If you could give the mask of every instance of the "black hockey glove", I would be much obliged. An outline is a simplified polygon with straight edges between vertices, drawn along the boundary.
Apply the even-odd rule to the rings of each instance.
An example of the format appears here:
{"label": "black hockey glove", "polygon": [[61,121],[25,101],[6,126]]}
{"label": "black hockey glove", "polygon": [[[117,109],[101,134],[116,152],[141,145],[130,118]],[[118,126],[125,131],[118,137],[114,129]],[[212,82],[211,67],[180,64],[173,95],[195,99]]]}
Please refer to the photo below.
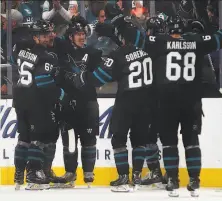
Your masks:
{"label": "black hockey glove", "polygon": [[82,89],[86,84],[85,82],[86,78],[86,73],[81,71],[80,73],[68,72],[66,72],[64,78],[65,76],[65,79],[67,82],[68,83],[74,87],[78,89]]}
{"label": "black hockey glove", "polygon": [[61,94],[59,98],[59,100],[57,104],[57,109],[58,107],[60,111],[64,110],[64,108],[68,108],[70,100],[68,96],[64,91],[65,90],[61,89]]}

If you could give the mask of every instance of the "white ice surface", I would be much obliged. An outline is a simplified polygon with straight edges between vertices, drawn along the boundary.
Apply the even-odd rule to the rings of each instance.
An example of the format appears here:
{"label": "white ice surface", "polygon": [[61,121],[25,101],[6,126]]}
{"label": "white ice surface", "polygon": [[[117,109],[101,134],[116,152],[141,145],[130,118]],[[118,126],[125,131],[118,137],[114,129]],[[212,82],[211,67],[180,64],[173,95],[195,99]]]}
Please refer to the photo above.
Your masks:
{"label": "white ice surface", "polygon": [[195,201],[193,200],[204,201],[222,201],[222,190],[211,189],[207,189],[203,188],[200,190],[200,194],[199,198],[192,198],[187,190],[182,187],[179,191],[179,198],[172,198],[168,197],[167,192],[163,190],[142,189],[135,192],[127,193],[115,193],[111,192],[109,188],[93,187],[89,189],[85,187],[78,187],[78,186],[74,189],[62,189],[39,191],[25,191],[23,188],[19,191],[15,191],[13,186],[0,186],[0,201],[154,201],[177,200],[188,200]]}

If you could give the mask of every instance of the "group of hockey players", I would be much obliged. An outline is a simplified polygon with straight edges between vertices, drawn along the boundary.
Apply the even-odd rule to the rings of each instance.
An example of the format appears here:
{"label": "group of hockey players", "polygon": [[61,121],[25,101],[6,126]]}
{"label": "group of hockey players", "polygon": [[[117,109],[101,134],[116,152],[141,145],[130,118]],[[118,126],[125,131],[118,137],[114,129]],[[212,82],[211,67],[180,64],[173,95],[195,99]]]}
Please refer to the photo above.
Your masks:
{"label": "group of hockey players", "polygon": [[[24,174],[26,169],[26,190],[40,190],[58,187],[59,188],[73,187],[77,176],[76,172],[78,165],[78,152],[77,143],[79,138],[81,143],[81,156],[84,182],[90,185],[94,180],[94,168],[96,160],[96,137],[99,133],[99,109],[96,92],[96,88],[110,82],[116,81],[118,85],[110,126],[110,130],[113,135],[111,140],[117,172],[119,176],[117,180],[109,182],[113,192],[123,191],[128,193],[132,187],[136,188],[141,185],[148,185],[165,182],[169,196],[178,197],[179,181],[178,128],[180,123],[188,174],[190,179],[187,188],[193,196],[198,196],[197,191],[200,187],[201,153],[198,136],[201,132],[202,105],[201,100],[203,96],[202,75],[202,68],[205,55],[220,49],[222,44],[222,31],[218,31],[213,35],[205,35],[204,26],[200,21],[193,21],[189,24],[185,23],[179,15],[169,16],[166,21],[158,17],[151,17],[146,24],[147,30],[141,30],[135,25],[130,17],[123,15],[122,11],[112,5],[107,4],[106,13],[111,20],[111,24],[98,25],[95,30],[98,35],[109,37],[118,44],[119,47],[104,58],[101,51],[85,45],[88,28],[88,22],[81,16],[73,17],[64,37],[56,37],[53,31],[53,24],[44,20],[40,20],[29,25],[27,40],[17,41],[13,49],[13,59],[19,70],[19,80],[13,87],[13,103],[17,114],[19,138],[15,150],[15,180],[17,190],[24,182]],[[57,177],[51,169],[56,149],[56,143],[60,134],[62,138],[64,163],[66,173],[61,177]],[[132,148],[132,179],[129,178],[129,171],[128,152],[126,145],[128,133]],[[166,173],[165,181],[162,175],[159,160],[161,155],[157,145],[158,135],[162,144],[162,156]],[[150,171],[149,176],[142,179],[141,174],[145,160]]]}

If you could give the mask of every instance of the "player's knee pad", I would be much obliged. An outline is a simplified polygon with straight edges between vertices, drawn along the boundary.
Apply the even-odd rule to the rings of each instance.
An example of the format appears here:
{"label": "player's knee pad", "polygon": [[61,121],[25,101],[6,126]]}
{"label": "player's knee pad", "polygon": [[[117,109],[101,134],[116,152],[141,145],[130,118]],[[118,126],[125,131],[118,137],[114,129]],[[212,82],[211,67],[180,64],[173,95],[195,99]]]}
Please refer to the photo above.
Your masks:
{"label": "player's knee pad", "polygon": [[29,146],[28,153],[28,159],[27,157],[28,162],[27,167],[28,165],[28,169],[34,169],[39,170],[43,168],[44,161],[45,157],[44,153],[43,149],[44,151],[45,144],[41,142],[37,141],[31,141],[30,148]]}
{"label": "player's knee pad", "polygon": [[141,136],[137,136],[137,134],[132,132],[130,132],[130,140],[132,147],[136,147],[145,146],[144,138]]}
{"label": "player's knee pad", "polygon": [[79,136],[81,143],[82,147],[86,147],[95,146],[97,141],[96,137],[93,133],[92,135],[88,133],[84,132],[82,132],[82,134],[81,132]]}
{"label": "player's knee pad", "polygon": [[142,170],[142,169],[144,162],[146,154],[146,147],[144,146],[137,146],[139,147],[134,147],[132,151],[133,168],[133,172],[138,171],[136,172],[141,172]]}
{"label": "player's knee pad", "polygon": [[122,135],[121,135],[114,133],[112,137],[111,142],[113,149],[122,148],[122,147],[126,147],[127,139],[127,134],[126,136]]}
{"label": "player's knee pad", "polygon": [[74,152],[70,152],[69,149],[69,147],[65,146],[63,146],[63,156],[65,168],[66,172],[76,172],[76,171],[78,164],[78,151],[77,146]]}
{"label": "player's knee pad", "polygon": [[160,156],[160,151],[157,145],[158,144],[147,144],[146,147],[146,162],[148,166],[149,169],[152,170],[156,168],[158,168],[158,166],[157,166],[159,162]]}
{"label": "player's knee pad", "polygon": [[81,151],[82,167],[84,172],[93,172],[96,160],[96,145],[92,145],[94,146],[82,146]]}
{"label": "player's knee pad", "polygon": [[184,146],[185,147],[197,145],[199,145],[199,138],[197,134],[194,134],[190,133],[188,134],[183,134],[182,137],[183,142]]}
{"label": "player's knee pad", "polygon": [[168,176],[171,177],[177,178],[178,176],[179,159],[179,155],[178,148],[177,146],[163,146],[163,156],[164,166],[166,170]]}
{"label": "player's knee pad", "polygon": [[18,139],[19,141],[24,142],[30,144],[30,136],[29,132],[19,132]]}
{"label": "player's knee pad", "polygon": [[200,145],[190,145],[186,147],[185,148],[186,163],[189,176],[195,178],[199,178],[201,169],[201,150],[199,146]]}
{"label": "player's knee pad", "polygon": [[15,167],[21,170],[22,171],[24,171],[26,166],[27,161],[28,149],[30,145],[30,143],[27,143],[22,141],[18,141],[18,142],[15,148],[14,157],[14,161]]}
{"label": "player's knee pad", "polygon": [[127,151],[126,147],[122,147],[114,149],[114,157],[117,170],[117,171],[119,175],[129,174],[129,170],[128,155],[128,149]]}
{"label": "player's knee pad", "polygon": [[160,140],[163,146],[177,146],[178,142],[178,138],[177,134],[175,135],[161,134],[160,132],[159,138],[160,136]]}

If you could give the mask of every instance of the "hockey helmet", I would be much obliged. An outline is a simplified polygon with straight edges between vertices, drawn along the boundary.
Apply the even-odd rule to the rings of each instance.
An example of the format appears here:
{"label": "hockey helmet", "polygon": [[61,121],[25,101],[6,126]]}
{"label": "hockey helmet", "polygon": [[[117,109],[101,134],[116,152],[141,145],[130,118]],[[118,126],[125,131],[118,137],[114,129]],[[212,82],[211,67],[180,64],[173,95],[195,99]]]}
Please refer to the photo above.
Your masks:
{"label": "hockey helmet", "polygon": [[52,32],[54,29],[54,25],[48,21],[43,20],[39,20],[35,22],[30,25],[30,28],[34,35],[35,34],[46,34]]}
{"label": "hockey helmet", "polygon": [[169,31],[166,31],[170,34],[183,34],[184,32],[184,22],[183,22],[181,17],[177,15],[175,16],[173,16],[169,17],[168,21],[167,22],[167,30]]}
{"label": "hockey helmet", "polygon": [[146,24],[147,28],[147,31],[150,32],[151,35],[162,34],[166,33],[166,31],[165,24],[163,19],[158,17],[153,17],[148,19]]}
{"label": "hockey helmet", "polygon": [[191,26],[192,32],[200,34],[203,34],[205,32],[205,28],[203,23],[199,20],[194,20],[193,22],[192,20]]}
{"label": "hockey helmet", "polygon": [[70,24],[66,32],[67,35],[73,35],[78,32],[82,32],[86,33],[86,31],[85,27],[84,27],[79,23],[74,23]]}

